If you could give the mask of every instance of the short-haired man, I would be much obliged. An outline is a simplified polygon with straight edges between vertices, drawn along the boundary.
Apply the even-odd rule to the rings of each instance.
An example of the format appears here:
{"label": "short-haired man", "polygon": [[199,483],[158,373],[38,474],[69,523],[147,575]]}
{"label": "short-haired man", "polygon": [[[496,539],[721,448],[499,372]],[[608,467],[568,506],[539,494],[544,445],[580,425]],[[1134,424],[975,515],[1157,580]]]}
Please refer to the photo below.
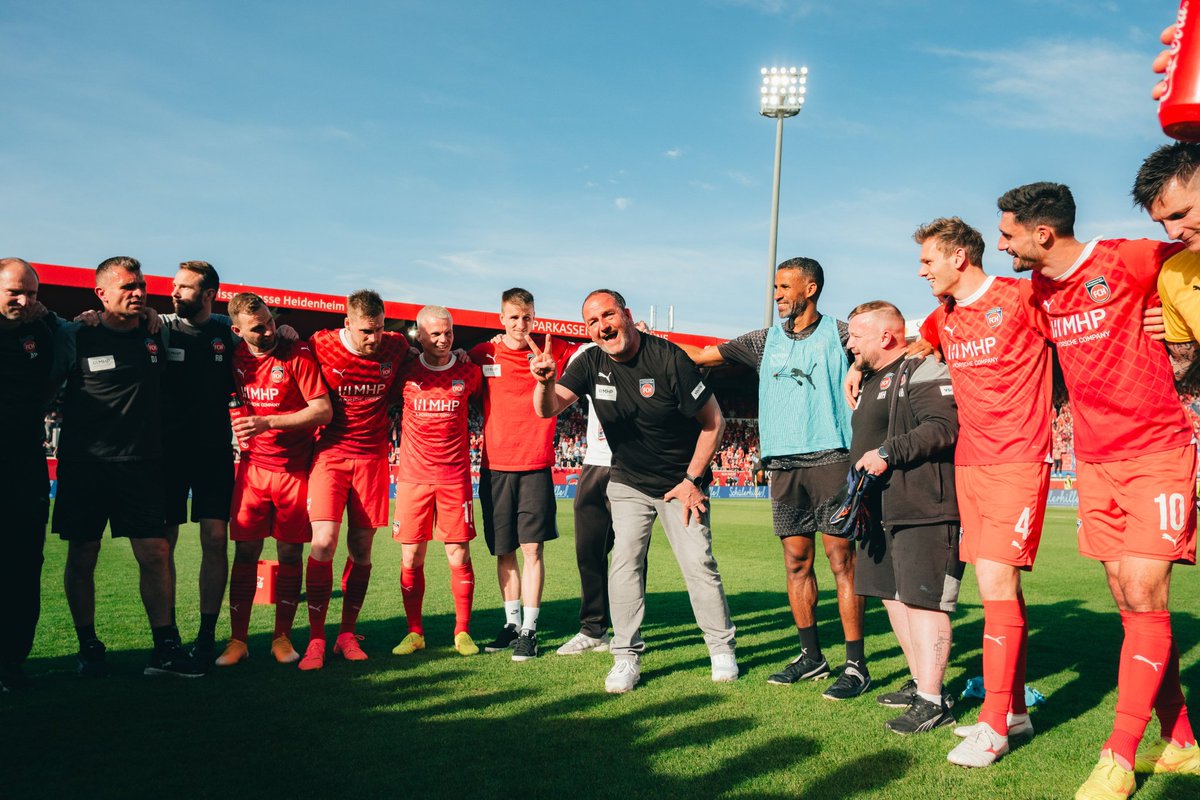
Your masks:
{"label": "short-haired man", "polygon": [[459,360],[453,353],[454,330],[451,315],[443,306],[423,306],[416,317],[417,339],[423,354],[404,365],[395,393],[404,406],[393,536],[402,546],[401,588],[408,632],[392,653],[405,656],[425,647],[422,607],[425,587],[424,564],[428,543],[435,538],[443,543],[449,564],[451,589],[455,608],[454,648],[463,657],[479,653],[469,633],[475,575],[470,557],[470,542],[475,536],[469,453],[468,400],[482,391],[481,369],[469,360]]}
{"label": "short-haired man", "polygon": [[[90,328],[72,324],[60,327],[55,344],[55,382],[65,378],[58,486],[51,528],[69,543],[64,584],[79,643],[80,673],[91,678],[108,675],[105,648],[95,631],[95,568],[106,523],[114,537],[127,537],[139,566],[141,595],[152,629],[154,649],[144,674],[196,677],[204,673],[183,650],[172,618],[174,601],[169,569],[169,547],[163,527],[161,384],[165,361],[161,336],[147,332],[142,320],[147,286],[137,259],[121,256],[104,260],[96,269],[96,293],[103,306],[99,325]],[[137,493],[137,502],[130,502],[130,492]]]}
{"label": "short-haired man", "polygon": [[[759,380],[759,425],[763,468],[771,471],[772,522],[783,549],[789,602],[800,641],[800,654],[767,680],[780,685],[827,678],[831,672],[819,641],[816,619],[818,588],[813,567],[818,520],[827,520],[839,503],[839,492],[845,484],[851,432],[849,410],[842,401],[841,387],[849,366],[846,325],[816,310],[824,282],[823,267],[813,258],[794,258],[780,263],[775,274],[775,300],[781,324],[750,332],[726,343],[702,349],[682,346],[699,366],[739,363],[757,370]],[[848,540],[823,535],[822,545],[836,582],[838,607],[846,642],[846,663],[837,681],[822,695],[828,699],[840,700],[860,696],[871,685],[864,649],[862,598],[854,594],[854,547]]]}
{"label": "short-haired man", "polygon": [[279,663],[294,663],[299,657],[289,639],[299,600],[301,561],[304,543],[313,538],[307,512],[308,476],[316,428],[331,421],[332,407],[318,367],[307,344],[280,339],[267,302],[254,293],[241,293],[230,299],[229,308],[233,332],[243,340],[232,353],[236,387],[244,408],[232,426],[242,454],[238,464],[231,511],[230,537],[236,544],[229,591],[231,637],[223,653],[216,660],[216,666],[233,666],[248,657],[248,628],[257,582],[257,565],[265,539],[274,537],[280,566],[276,589],[275,625],[271,650]]}
{"label": "short-haired man", "polygon": [[[483,406],[484,436],[479,490],[485,537],[490,552],[497,557],[497,574],[504,606],[505,623],[497,637],[483,649],[487,652],[497,652],[511,648],[513,661],[525,661],[537,656],[537,624],[544,579],[543,543],[558,538],[553,480],[555,419],[539,419],[530,403],[536,382],[527,365],[534,356],[530,346],[535,314],[533,294],[516,286],[502,293],[500,319],[505,332],[498,343],[484,342],[471,349],[470,358],[481,367],[484,380]],[[571,348],[560,342],[551,342],[556,363],[565,364]],[[523,567],[518,565],[517,550],[523,555]]]}
{"label": "short-haired man", "polygon": [[342,518],[348,510],[347,539],[348,556],[342,577],[343,597],[339,632],[333,650],[352,662],[367,659],[354,630],[368,587],[371,570],[371,551],[376,531],[388,523],[388,467],[389,397],[410,346],[402,334],[385,330],[385,307],[379,294],[370,290],[361,290],[348,296],[344,328],[319,331],[309,339],[324,380],[332,391],[333,419],[319,434],[309,487],[309,515],[313,531],[312,546],[307,565],[307,593],[311,638],[300,668],[306,670],[322,668],[325,656],[325,621],[332,590],[332,567]]}
{"label": "short-haired man", "polygon": [[1185,380],[1195,364],[1200,340],[1200,291],[1195,290],[1200,278],[1200,144],[1177,142],[1159,148],[1145,159],[1138,172],[1132,191],[1134,202],[1162,225],[1168,237],[1183,243],[1184,249],[1167,259],[1159,272],[1157,289],[1161,302],[1166,347],[1177,380]]}
{"label": "short-haired man", "polygon": [[934,297],[947,298],[922,324],[922,338],[941,348],[958,402],[960,430],[955,452],[957,502],[962,523],[961,558],[974,566],[984,610],[983,673],[986,695],[977,724],[955,731],[969,734],[947,757],[953,764],[984,768],[1008,752],[1009,736],[1029,736],[1034,732],[1023,700],[1028,633],[1020,573],[1032,569],[1040,541],[1050,477],[1052,368],[1047,317],[1033,300],[1031,281],[986,275],[981,265],[985,244],[981,234],[958,217],[936,219],[917,228],[912,238],[920,247],[920,276],[928,281]]}
{"label": "short-haired man", "polygon": [[1096,766],[1076,797],[1123,797],[1133,791],[1136,751],[1153,711],[1158,713],[1164,739],[1148,755],[1159,766],[1194,765],[1196,752],[1179,679],[1178,654],[1172,635],[1168,598],[1173,563],[1195,563],[1195,439],[1174,387],[1172,369],[1163,349],[1142,332],[1143,310],[1153,301],[1159,268],[1180,247],[1150,240],[1076,240],[1074,232],[1075,204],[1069,188],[1059,183],[1041,182],[1014,188],[1000,197],[999,249],[1012,256],[1015,271],[1033,271],[1034,297],[1050,318],[1050,329],[1074,411],[1081,554],[1102,562],[1126,632],[1119,662],[1116,720]]}
{"label": "short-haired man", "polygon": [[175,579],[174,551],[181,525],[187,521],[190,494],[191,520],[199,524],[201,551],[199,579],[200,626],[191,653],[199,665],[206,667],[213,662],[215,630],[228,580],[228,524],[233,488],[233,450],[228,405],[233,388],[232,356],[235,343],[228,319],[212,315],[213,302],[219,288],[219,273],[206,261],[186,261],[180,264],[172,285],[173,314],[161,315],[162,334],[166,351],[166,368],[163,378],[163,413],[165,508],[166,535],[171,549],[171,575]]}
{"label": "short-haired man", "polygon": [[8,432],[6,457],[0,460],[0,502],[6,510],[5,556],[0,561],[0,606],[6,611],[0,618],[0,691],[24,688],[28,682],[22,667],[31,650],[40,611],[40,583],[46,527],[49,510],[49,481],[45,457],[43,420],[54,357],[54,333],[44,320],[33,318],[39,286],[38,275],[29,263],[19,258],[0,258],[0,404],[6,411]]}
{"label": "short-haired man", "polygon": [[885,723],[885,728],[902,736],[927,731],[955,722],[943,694],[943,679],[952,641],[949,613],[955,610],[963,568],[958,556],[960,530],[954,490],[954,452],[958,429],[954,394],[946,366],[931,358],[907,360],[903,318],[896,306],[883,300],[861,304],[849,314],[849,344],[864,377],[859,404],[854,411],[851,453],[856,468],[880,477],[879,489],[869,499],[874,524],[859,544],[856,569],[856,592],[881,598],[916,685],[904,714]]}
{"label": "short-haired man", "polygon": [[710,465],[725,429],[719,405],[688,356],[681,349],[655,336],[639,333],[620,293],[602,288],[588,295],[581,310],[589,336],[598,346],[574,361],[556,384],[557,366],[550,347],[536,350],[529,369],[537,381],[532,400],[539,416],[550,419],[585,395],[590,396],[614,454],[608,489],[615,534],[609,573],[609,592],[613,629],[610,649],[616,661],[605,682],[606,691],[619,694],[632,690],[640,680],[640,658],[646,647],[640,632],[645,600],[644,561],[655,518],[661,522],[685,579],[693,611],[710,653],[714,682],[736,681],[735,632],[712,547],[705,487],[712,481]]}

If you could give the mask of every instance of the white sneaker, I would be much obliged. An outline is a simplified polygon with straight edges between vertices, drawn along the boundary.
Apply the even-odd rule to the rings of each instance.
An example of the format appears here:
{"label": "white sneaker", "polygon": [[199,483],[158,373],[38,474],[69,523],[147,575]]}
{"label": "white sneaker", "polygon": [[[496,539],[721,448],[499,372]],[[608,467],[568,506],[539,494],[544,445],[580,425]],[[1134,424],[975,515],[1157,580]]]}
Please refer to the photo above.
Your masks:
{"label": "white sneaker", "polygon": [[605,688],[606,692],[615,694],[626,693],[634,689],[640,679],[640,663],[635,659],[621,658],[616,660],[613,667],[608,674],[605,681]]}
{"label": "white sneaker", "polygon": [[1008,737],[999,734],[986,723],[978,723],[973,727],[973,731],[948,754],[947,758],[950,763],[965,767],[980,768],[989,766],[1009,751]]}
{"label": "white sneaker", "polygon": [[[1011,713],[1007,714],[1008,737],[1032,737],[1035,732],[1028,713],[1017,715]],[[969,725],[957,726],[954,730],[955,735],[964,738],[969,737],[982,722]]]}
{"label": "white sneaker", "polygon": [[610,637],[608,633],[603,634],[600,638],[594,638],[580,632],[557,649],[555,654],[562,655],[577,655],[587,652],[607,652],[609,648]]}
{"label": "white sneaker", "polygon": [[734,653],[719,653],[711,656],[712,671],[711,676],[713,682],[731,682],[736,681],[739,675],[739,670]]}

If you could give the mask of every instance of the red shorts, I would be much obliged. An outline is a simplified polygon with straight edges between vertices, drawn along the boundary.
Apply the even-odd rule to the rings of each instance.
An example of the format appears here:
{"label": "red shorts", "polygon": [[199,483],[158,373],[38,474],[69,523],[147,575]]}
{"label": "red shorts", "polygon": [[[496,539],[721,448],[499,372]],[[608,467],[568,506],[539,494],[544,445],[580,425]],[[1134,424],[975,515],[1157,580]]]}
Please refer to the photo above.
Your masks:
{"label": "red shorts", "polygon": [[1078,538],[1081,555],[1104,562],[1117,561],[1125,555],[1194,565],[1196,553],[1196,446],[1189,446],[1123,460],[1099,463],[1079,462],[1077,466],[1080,524]]}
{"label": "red shorts", "polygon": [[314,462],[309,477],[309,520],[342,522],[343,513],[348,511],[349,528],[374,529],[386,526],[388,519],[389,469],[387,456],[347,458],[332,454],[319,454]]}
{"label": "red shorts", "polygon": [[308,475],[302,472],[273,472],[244,460],[239,462],[235,481],[229,528],[230,539],[234,541],[254,541],[273,537],[279,541],[291,543],[311,542],[312,536],[307,510]]}
{"label": "red shorts", "polygon": [[460,484],[417,484],[402,482],[396,483],[396,497],[395,518],[393,524],[393,539],[404,544],[414,544],[434,539],[448,543],[468,542],[476,537],[473,508],[475,507],[469,478]]}
{"label": "red shorts", "polygon": [[1040,542],[1049,487],[1050,465],[1043,462],[994,465],[956,466],[955,473],[958,505],[963,532],[960,544],[960,557],[965,562],[974,564],[980,558],[1026,569],[1032,569]]}

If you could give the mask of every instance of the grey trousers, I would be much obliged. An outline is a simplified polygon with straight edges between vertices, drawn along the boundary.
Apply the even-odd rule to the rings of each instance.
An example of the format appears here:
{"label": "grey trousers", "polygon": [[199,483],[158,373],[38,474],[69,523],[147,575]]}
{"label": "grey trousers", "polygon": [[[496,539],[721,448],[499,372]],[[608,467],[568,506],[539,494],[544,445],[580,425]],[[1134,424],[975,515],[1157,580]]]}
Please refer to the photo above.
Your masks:
{"label": "grey trousers", "polygon": [[716,561],[712,553],[708,513],[692,517],[686,528],[682,521],[682,505],[677,499],[667,503],[660,497],[652,497],[624,484],[610,482],[607,490],[611,506],[615,539],[610,559],[608,587],[613,634],[610,649],[615,658],[636,658],[646,649],[640,630],[645,608],[644,565],[655,517],[660,520],[686,583],[694,615],[711,655],[735,652],[735,631]]}

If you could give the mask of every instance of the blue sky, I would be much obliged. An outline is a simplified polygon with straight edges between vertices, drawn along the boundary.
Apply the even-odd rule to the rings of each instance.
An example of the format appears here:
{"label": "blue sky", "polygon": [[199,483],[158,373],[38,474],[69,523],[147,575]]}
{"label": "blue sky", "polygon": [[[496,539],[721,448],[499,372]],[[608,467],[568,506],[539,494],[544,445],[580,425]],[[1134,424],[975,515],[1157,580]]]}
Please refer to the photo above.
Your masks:
{"label": "blue sky", "polygon": [[[766,284],[774,122],[756,114],[760,66],[806,64],[811,70],[806,109],[786,123],[778,257],[815,256],[827,269],[822,310],[842,317],[855,303],[883,297],[915,317],[933,307],[926,284],[918,278],[913,228],[937,216],[959,214],[995,243],[995,197],[1021,182],[1056,180],[1072,186],[1079,206],[1079,236],[1161,236],[1161,231],[1130,206],[1128,190],[1141,159],[1163,141],[1149,93],[1158,32],[1173,18],[1173,4],[1128,0],[1006,0],[1002,2],[699,0],[692,2],[404,2],[106,3],[8,0],[0,9],[5,54],[0,71],[5,121],[0,155],[2,255],[89,267],[114,254],[136,255],[149,273],[171,275],[181,259],[209,259],[229,281],[337,294],[372,286],[391,300],[491,309],[504,289],[520,284],[536,295],[541,316],[576,319],[582,296],[599,285],[621,290],[638,316],[674,304],[676,330],[730,337],[761,325]],[[1007,275],[1010,259],[989,250],[984,268]]]}

